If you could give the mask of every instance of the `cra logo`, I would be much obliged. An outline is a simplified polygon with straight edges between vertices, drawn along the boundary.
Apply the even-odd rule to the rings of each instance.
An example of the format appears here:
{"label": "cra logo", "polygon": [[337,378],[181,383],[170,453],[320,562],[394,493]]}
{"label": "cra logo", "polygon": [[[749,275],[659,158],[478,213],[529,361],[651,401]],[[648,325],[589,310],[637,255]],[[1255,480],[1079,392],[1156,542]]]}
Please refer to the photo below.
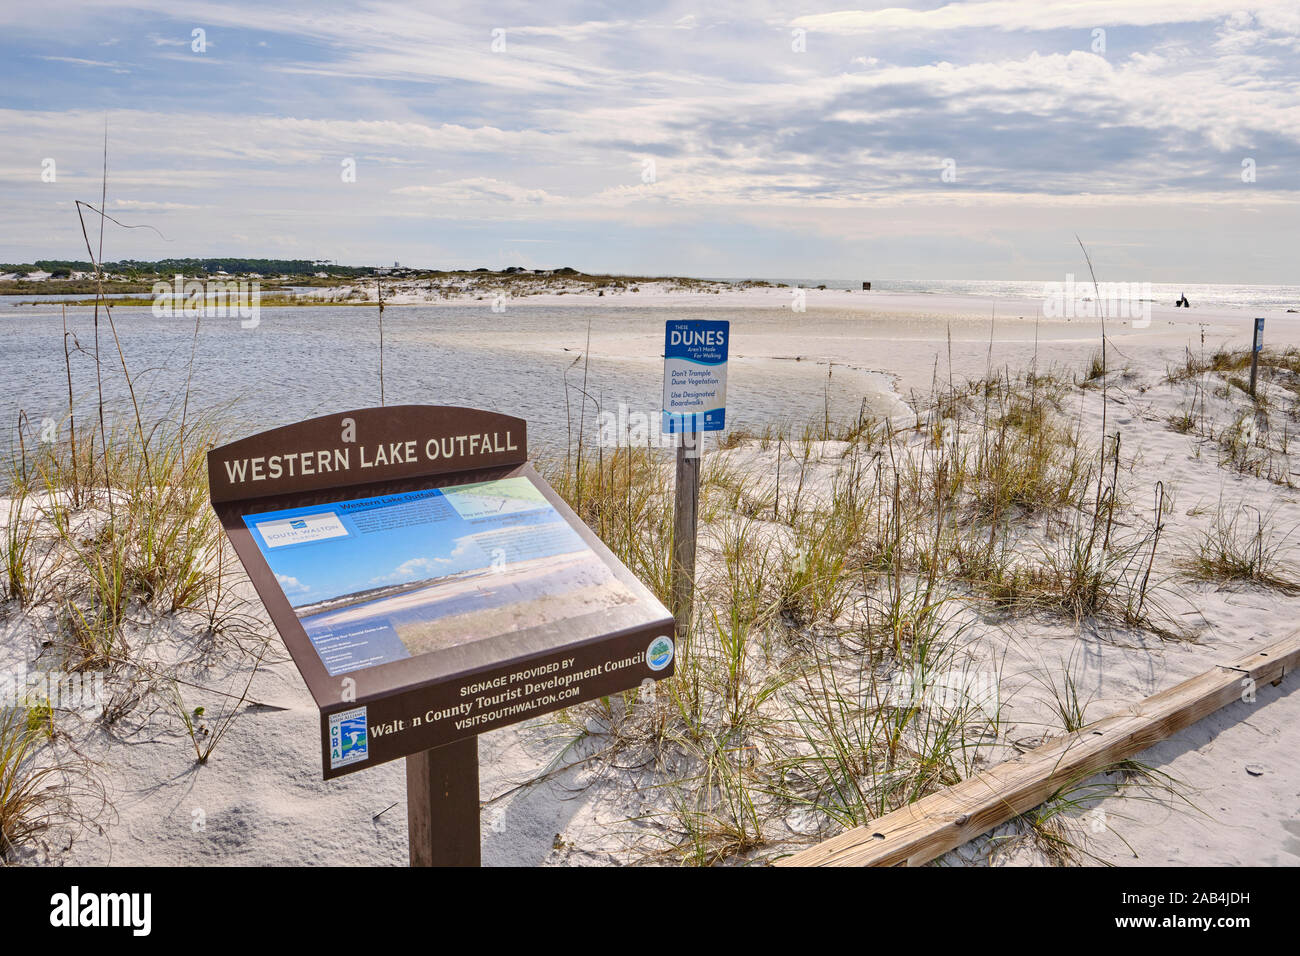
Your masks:
{"label": "cra logo", "polygon": [[672,639],[666,636],[660,636],[651,642],[646,652],[646,664],[653,671],[660,671],[664,669],[672,662],[674,654],[674,645]]}

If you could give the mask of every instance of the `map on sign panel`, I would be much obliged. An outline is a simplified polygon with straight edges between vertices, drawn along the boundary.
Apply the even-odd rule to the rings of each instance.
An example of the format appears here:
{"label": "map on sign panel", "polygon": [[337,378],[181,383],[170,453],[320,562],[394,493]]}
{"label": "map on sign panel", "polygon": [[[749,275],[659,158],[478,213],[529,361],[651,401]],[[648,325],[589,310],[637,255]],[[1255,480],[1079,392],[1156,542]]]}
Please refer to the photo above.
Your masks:
{"label": "map on sign panel", "polygon": [[243,519],[329,674],[335,676],[474,641],[636,602],[636,598],[526,476],[245,515]]}

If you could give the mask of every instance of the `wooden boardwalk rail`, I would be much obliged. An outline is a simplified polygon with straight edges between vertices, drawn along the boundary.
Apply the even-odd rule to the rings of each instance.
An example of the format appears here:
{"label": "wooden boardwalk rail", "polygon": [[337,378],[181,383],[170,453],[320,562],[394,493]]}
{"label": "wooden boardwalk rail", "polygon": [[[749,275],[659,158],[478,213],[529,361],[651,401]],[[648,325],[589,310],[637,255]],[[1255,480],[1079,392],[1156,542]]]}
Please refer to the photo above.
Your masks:
{"label": "wooden boardwalk rail", "polygon": [[1300,665],[1300,635],[1299,631],[1263,650],[1212,669],[1150,697],[1120,713],[1113,714],[890,813],[776,862],[776,866],[872,866],[921,865],[1042,803],[1067,784],[1076,783],[1159,742],[1229,704],[1247,697],[1247,689],[1269,682],[1276,684]]}

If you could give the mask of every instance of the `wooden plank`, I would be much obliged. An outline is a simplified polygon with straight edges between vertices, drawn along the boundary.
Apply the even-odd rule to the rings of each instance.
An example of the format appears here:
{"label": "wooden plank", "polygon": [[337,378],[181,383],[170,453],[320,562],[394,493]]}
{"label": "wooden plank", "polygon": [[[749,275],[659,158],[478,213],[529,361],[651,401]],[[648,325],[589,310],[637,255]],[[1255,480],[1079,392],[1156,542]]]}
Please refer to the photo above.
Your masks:
{"label": "wooden plank", "polygon": [[1300,635],[1300,630],[1261,651],[1212,669],[1154,695],[1120,713],[1113,714],[915,802],[775,863],[779,866],[866,866],[921,865],[1042,803],[1067,784],[1076,783],[1159,742],[1246,695],[1247,688],[1278,681],[1300,666]]}

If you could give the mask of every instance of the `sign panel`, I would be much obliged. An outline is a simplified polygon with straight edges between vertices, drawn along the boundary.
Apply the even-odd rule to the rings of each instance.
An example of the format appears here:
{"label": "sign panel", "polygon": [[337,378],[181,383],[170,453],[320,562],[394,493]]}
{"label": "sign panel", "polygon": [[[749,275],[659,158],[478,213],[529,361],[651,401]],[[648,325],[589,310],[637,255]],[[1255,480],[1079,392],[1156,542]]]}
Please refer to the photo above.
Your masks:
{"label": "sign panel", "polygon": [[1255,317],[1253,350],[1256,352],[1262,351],[1263,343],[1264,317]]}
{"label": "sign panel", "polygon": [[[320,709],[323,774],[329,779],[673,674],[673,619],[653,595],[609,552],[527,462],[524,422],[478,410],[409,406],[349,412],[278,429],[213,450],[208,457],[215,507],[237,552]],[[306,462],[329,462],[340,487],[318,488],[319,468],[303,473]],[[273,482],[277,494],[215,500]],[[293,491],[286,482],[289,461],[306,490]]]}
{"label": "sign panel", "polygon": [[[242,516],[330,677],[473,640],[637,601],[527,477],[518,476],[459,486],[348,500],[325,506],[310,506],[246,514]],[[288,539],[280,529],[300,527],[313,537]]]}
{"label": "sign panel", "polygon": [[729,320],[684,320],[666,322],[663,412],[663,432],[721,431],[725,425],[726,381],[729,335]]}

